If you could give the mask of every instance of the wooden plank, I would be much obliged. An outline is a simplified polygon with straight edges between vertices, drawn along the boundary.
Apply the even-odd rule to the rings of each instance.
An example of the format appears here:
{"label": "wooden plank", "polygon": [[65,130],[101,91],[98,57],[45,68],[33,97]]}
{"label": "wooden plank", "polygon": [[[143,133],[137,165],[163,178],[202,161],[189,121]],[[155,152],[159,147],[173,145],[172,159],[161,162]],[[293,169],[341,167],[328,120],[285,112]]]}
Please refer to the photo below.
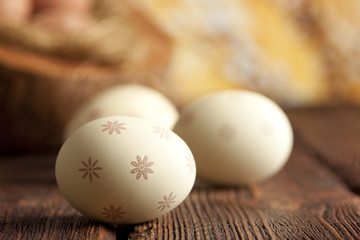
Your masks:
{"label": "wooden plank", "polygon": [[275,177],[263,183],[241,188],[216,188],[209,186],[196,187],[184,203],[170,213],[159,219],[146,223],[133,226],[133,231],[129,234],[130,239],[214,239],[356,239],[360,239],[360,198],[352,193],[338,177],[325,166],[317,162],[316,157],[297,141],[290,160],[283,170]]}
{"label": "wooden plank", "polygon": [[327,165],[343,179],[350,187],[354,191],[360,193],[360,106],[343,106],[341,107],[323,107],[294,110],[289,112],[290,119],[297,133],[314,153],[321,162]]}
{"label": "wooden plank", "polygon": [[55,154],[28,157],[24,156],[14,156],[1,157],[0,162],[0,239],[88,239],[115,239],[115,232],[113,227],[103,225],[81,215],[69,205],[58,190],[54,177],[54,166]]}
{"label": "wooden plank", "polygon": [[[114,227],[98,223],[79,214],[67,203],[57,188],[54,178],[54,164],[56,153],[44,154],[37,156],[4,156],[0,158],[0,239],[154,239],[360,239],[360,197],[354,191],[358,177],[352,168],[356,166],[358,150],[357,144],[360,140],[360,126],[354,126],[360,119],[359,111],[353,108],[327,109],[317,109],[289,110],[289,115],[294,126],[296,135],[295,146],[289,161],[281,172],[268,181],[244,187],[215,187],[199,181],[187,199],[177,208],[160,218],[141,224]],[[349,178],[346,174],[353,175]]]}

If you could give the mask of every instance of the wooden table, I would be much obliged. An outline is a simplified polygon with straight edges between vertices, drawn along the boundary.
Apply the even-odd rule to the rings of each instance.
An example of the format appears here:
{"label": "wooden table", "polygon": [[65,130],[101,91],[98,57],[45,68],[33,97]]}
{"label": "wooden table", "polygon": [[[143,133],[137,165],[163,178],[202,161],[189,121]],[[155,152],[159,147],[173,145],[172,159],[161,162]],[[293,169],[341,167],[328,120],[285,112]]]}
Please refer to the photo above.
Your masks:
{"label": "wooden table", "polygon": [[199,184],[195,187],[188,198],[177,208],[161,218],[138,225],[116,226],[101,224],[79,214],[68,204],[57,188],[54,176],[54,165],[56,153],[14,156],[2,156],[0,160],[0,239],[174,239],[360,239],[360,107],[327,107],[308,109],[294,109],[287,111],[295,131],[295,145],[291,156],[285,168],[276,176],[265,182],[245,187],[216,188]]}

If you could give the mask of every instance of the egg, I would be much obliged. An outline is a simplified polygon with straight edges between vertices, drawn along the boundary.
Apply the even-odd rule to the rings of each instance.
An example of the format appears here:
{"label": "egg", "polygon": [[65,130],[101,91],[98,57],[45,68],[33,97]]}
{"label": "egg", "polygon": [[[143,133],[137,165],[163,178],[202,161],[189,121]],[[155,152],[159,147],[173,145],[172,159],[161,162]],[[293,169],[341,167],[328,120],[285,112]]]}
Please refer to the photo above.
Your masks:
{"label": "egg", "polygon": [[65,141],[58,154],[55,167],[56,179],[59,188],[70,204],[83,214],[99,221],[115,224],[130,224],[144,222],[158,217],[170,211],[181,203],[188,195],[194,184],[196,173],[196,167],[192,153],[184,141],[173,132],[145,119],[127,116],[116,116],[102,118],[89,122],[78,129]]}
{"label": "egg", "polygon": [[143,85],[135,84],[123,84],[104,90],[92,99],[76,112],[69,121],[65,129],[65,139],[76,129],[85,123],[94,119],[108,116],[119,115],[125,115],[139,117],[156,122],[163,127],[170,129],[172,128],[178,119],[179,115],[178,111],[174,104],[158,91],[152,88]]}
{"label": "egg", "polygon": [[203,96],[184,108],[174,130],[189,146],[195,157],[199,178],[220,185],[245,185],[265,180],[276,174],[285,164],[291,152],[293,143],[293,134],[291,125],[284,111],[274,102],[268,98],[258,93],[244,90],[226,90]]}

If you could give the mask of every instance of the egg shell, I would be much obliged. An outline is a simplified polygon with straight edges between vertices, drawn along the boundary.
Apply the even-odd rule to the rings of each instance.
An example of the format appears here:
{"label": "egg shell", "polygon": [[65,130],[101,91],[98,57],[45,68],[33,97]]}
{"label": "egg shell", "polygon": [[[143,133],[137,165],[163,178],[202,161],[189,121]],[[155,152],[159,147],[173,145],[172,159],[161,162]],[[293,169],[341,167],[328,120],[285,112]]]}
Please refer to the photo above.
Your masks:
{"label": "egg shell", "polygon": [[62,146],[57,157],[55,169],[57,183],[62,193],[72,206],[85,215],[100,221],[117,224],[130,224],[144,222],[158,217],[168,212],[177,206],[187,197],[193,186],[196,174],[196,168],[193,156],[185,142],[170,130],[161,127],[153,122],[135,117],[123,116],[116,116],[98,119],[85,124],[73,133]]}
{"label": "egg shell", "polygon": [[165,97],[162,93],[152,88],[137,84],[123,84],[105,90],[98,94],[75,113],[66,126],[64,137],[66,139],[72,132],[85,123],[98,118],[116,115],[124,115],[138,117],[153,121],[166,128],[171,129],[178,119],[179,115],[178,111],[172,102]]}
{"label": "egg shell", "polygon": [[196,160],[199,177],[214,183],[222,185],[244,185],[264,180],[274,175],[284,166],[291,152],[293,143],[293,134],[291,125],[284,111],[274,102],[261,94],[250,91],[240,90],[228,90],[206,95],[184,108],[174,130],[188,145],[193,153]]}

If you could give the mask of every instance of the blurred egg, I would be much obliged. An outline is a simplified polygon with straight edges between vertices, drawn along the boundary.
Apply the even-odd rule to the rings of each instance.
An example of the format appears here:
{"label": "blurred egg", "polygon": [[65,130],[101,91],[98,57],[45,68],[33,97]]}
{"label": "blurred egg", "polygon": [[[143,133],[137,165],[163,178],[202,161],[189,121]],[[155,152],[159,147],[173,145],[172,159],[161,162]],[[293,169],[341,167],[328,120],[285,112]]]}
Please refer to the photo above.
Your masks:
{"label": "blurred egg", "polygon": [[274,175],[284,166],[292,150],[293,140],[292,128],[287,117],[281,108],[270,99],[258,93],[242,90],[230,90],[211,94],[201,98],[186,107],[182,112],[174,130],[188,145],[192,151],[196,160],[199,177],[220,185],[239,185],[248,184],[264,180]]}
{"label": "blurred egg", "polygon": [[74,115],[67,124],[65,131],[65,138],[67,138],[72,132],[85,123],[98,118],[117,115],[125,115],[143,118],[157,123],[161,126],[170,129],[173,127],[178,118],[179,114],[176,108],[163,94],[156,90],[142,85],[132,84],[125,84],[105,90],[96,96],[78,111]]}
{"label": "blurred egg", "polygon": [[19,22],[26,21],[29,17],[32,11],[32,0],[0,0],[0,18],[16,22]]}
{"label": "blurred egg", "polygon": [[196,173],[195,163],[191,151],[183,140],[170,130],[161,127],[150,121],[134,117],[124,116],[117,116],[98,119],[85,124],[73,133],[62,146],[57,157],[55,170],[57,183],[61,191],[70,204],[80,212],[87,216],[100,221],[117,224],[127,224],[143,222],[156,218],[168,212],[177,206],[187,197],[193,186]]}

